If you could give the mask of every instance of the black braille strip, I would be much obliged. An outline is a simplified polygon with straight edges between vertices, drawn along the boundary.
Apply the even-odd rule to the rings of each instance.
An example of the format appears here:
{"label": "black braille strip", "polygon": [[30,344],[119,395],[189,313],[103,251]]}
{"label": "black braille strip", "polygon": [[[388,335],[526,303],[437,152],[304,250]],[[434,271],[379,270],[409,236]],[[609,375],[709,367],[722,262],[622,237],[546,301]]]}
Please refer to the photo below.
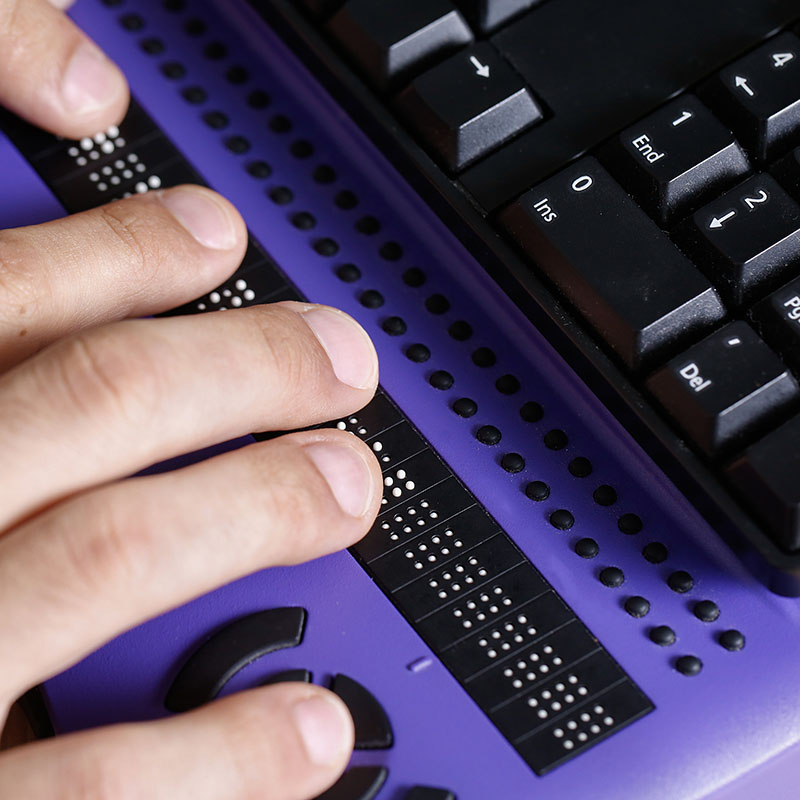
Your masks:
{"label": "black braille strip", "polygon": [[650,542],[643,548],[642,553],[643,557],[649,562],[655,564],[663,563],[668,557],[668,550],[665,545],[660,542]]}
{"label": "black braille strip", "polygon": [[145,21],[140,15],[133,13],[129,13],[120,17],[120,23],[125,30],[131,32],[136,32],[142,30],[145,26]]}
{"label": "black braille strip", "polygon": [[402,276],[403,282],[408,286],[414,288],[419,288],[425,283],[426,279],[425,273],[417,267],[411,267],[404,272]]}
{"label": "black braille strip", "polygon": [[287,186],[278,186],[269,190],[268,194],[271,200],[277,205],[286,205],[292,202],[294,198],[293,192]]}
{"label": "black braille strip", "polygon": [[241,85],[247,82],[249,75],[248,71],[243,67],[239,65],[234,65],[227,70],[226,74],[226,78],[232,85]]}
{"label": "black braille strip", "polygon": [[675,643],[677,637],[673,629],[666,625],[662,625],[651,628],[648,635],[651,641],[660,646],[670,646]]}
{"label": "black braille strip", "polygon": [[373,235],[378,233],[381,228],[379,221],[373,216],[368,215],[359,219],[355,224],[355,229],[360,233],[367,235]]}
{"label": "black braille strip", "polygon": [[159,55],[163,53],[165,49],[164,41],[158,38],[152,37],[144,39],[140,42],[140,47],[142,51],[149,55]]}
{"label": "black braille strip", "polygon": [[587,537],[578,540],[574,546],[575,553],[583,558],[588,559],[596,557],[599,553],[599,545],[594,539]]}
{"label": "black braille strip", "polygon": [[215,41],[207,44],[203,49],[204,56],[210,60],[221,60],[227,56],[227,49],[225,45],[220,42]]}
{"label": "black braille strip", "polygon": [[525,467],[525,461],[521,454],[512,452],[504,454],[500,463],[503,469],[507,472],[514,474],[521,472]]}
{"label": "black braille strip", "polygon": [[626,513],[619,517],[618,522],[618,529],[623,533],[627,535],[634,535],[638,533],[642,530],[643,524],[639,516],[633,513]]}
{"label": "black braille strip", "polygon": [[610,566],[601,570],[598,576],[599,580],[606,586],[610,588],[617,588],[624,583],[624,573],[617,567]]}
{"label": "black braille strip", "polygon": [[696,603],[693,608],[694,615],[700,620],[707,623],[716,621],[720,615],[720,610],[716,603],[710,600],[704,600]]}
{"label": "black braille strip", "polygon": [[674,591],[678,593],[685,593],[691,590],[694,585],[693,579],[689,573],[683,570],[679,570],[670,574],[667,580],[668,586]]}
{"label": "black braille strip", "polygon": [[175,61],[170,61],[161,65],[160,70],[164,76],[171,80],[179,80],[186,76],[186,68],[182,63]]}
{"label": "black braille strip", "polygon": [[348,263],[340,265],[336,269],[336,274],[339,279],[347,283],[353,283],[360,279],[361,275],[361,271],[356,265]]}
{"label": "black braille strip", "polygon": [[301,211],[291,215],[290,220],[293,226],[301,230],[309,230],[316,227],[316,220],[313,215],[308,212]]}
{"label": "black braille strip", "polygon": [[228,126],[230,120],[223,112],[216,110],[204,113],[202,118],[206,125],[215,130],[220,130]]}
{"label": "black braille strip", "polygon": [[396,316],[392,316],[385,319],[381,324],[382,329],[388,334],[394,336],[404,335],[407,331],[407,323],[400,317]]}
{"label": "black braille strip", "polygon": [[401,245],[393,241],[387,241],[382,244],[379,249],[379,255],[385,260],[392,262],[400,260],[403,255],[403,249]]}
{"label": "black braille strip", "polygon": [[492,367],[496,362],[496,355],[489,347],[480,347],[473,352],[471,356],[472,360],[475,365],[484,368]]}
{"label": "black braille strip", "polygon": [[615,489],[609,485],[601,485],[594,491],[593,496],[594,501],[599,505],[606,506],[612,506],[617,500],[617,493]]}
{"label": "black braille strip", "polygon": [[321,164],[315,168],[312,174],[312,177],[315,182],[319,184],[328,184],[333,183],[336,179],[337,175],[334,169],[330,166],[326,164]]}
{"label": "black braille strip", "polygon": [[196,86],[191,86],[183,89],[181,93],[184,99],[190,103],[195,105],[199,105],[207,100],[207,92],[202,87]]}
{"label": "black braille strip", "polygon": [[351,190],[343,190],[338,192],[334,198],[334,202],[337,207],[343,210],[350,210],[356,207],[358,203],[358,198]]}
{"label": "black braille strip", "polygon": [[567,530],[573,527],[575,521],[574,516],[571,512],[565,509],[559,509],[552,512],[549,517],[550,524],[558,530]]}
{"label": "black braille strip", "polygon": [[538,403],[534,401],[525,402],[520,409],[520,416],[524,421],[533,423],[541,420],[544,414],[542,406]]}
{"label": "black braille strip", "polygon": [[371,309],[376,309],[384,305],[384,298],[382,294],[375,290],[366,290],[359,296],[359,302],[365,307]]}
{"label": "black braille strip", "polygon": [[276,114],[270,118],[268,125],[271,131],[277,133],[285,133],[291,130],[292,126],[291,120],[286,116],[282,114]]}
{"label": "black braille strip", "polygon": [[314,249],[319,255],[329,257],[336,255],[339,250],[339,246],[337,242],[330,238],[327,237],[316,240],[312,245]]}
{"label": "black braille strip", "polygon": [[237,135],[226,138],[225,145],[232,153],[239,155],[247,153],[251,147],[249,140],[240,135]]}
{"label": "black braille strip", "polygon": [[308,140],[302,139],[297,139],[292,142],[290,146],[290,151],[291,155],[299,159],[309,158],[314,152],[314,147]]}
{"label": "black braille strip", "polygon": [[441,390],[448,390],[453,386],[454,380],[453,376],[448,372],[444,370],[438,370],[431,374],[429,378],[429,383],[435,388]]}
{"label": "black braille strip", "polygon": [[525,487],[525,493],[528,498],[537,502],[543,501],[549,498],[550,494],[550,489],[548,485],[542,481],[531,481]]}
{"label": "black braille strip", "polygon": [[626,612],[634,618],[642,618],[648,614],[650,610],[650,603],[646,598],[639,596],[630,596],[625,602],[624,607]]}
{"label": "black braille strip", "polygon": [[568,469],[571,474],[576,477],[582,478],[586,477],[592,473],[592,465],[589,459],[584,457],[576,457],[569,462]]}
{"label": "black braille strip", "polygon": [[272,173],[272,168],[268,163],[262,160],[259,160],[248,163],[246,168],[248,173],[253,177],[259,179],[267,179]]}
{"label": "black braille strip", "polygon": [[450,325],[448,329],[448,333],[455,341],[467,341],[473,334],[473,329],[465,320],[457,320]]}
{"label": "black braille strip", "polygon": [[745,645],[745,637],[741,632],[735,629],[730,629],[721,633],[718,638],[719,643],[727,650],[733,652],[741,650]]}
{"label": "black braille strip", "polygon": [[190,18],[184,25],[184,29],[185,33],[191,36],[202,36],[207,31],[207,25],[203,20],[196,18]]}
{"label": "black braille strip", "polygon": [[428,297],[425,301],[425,307],[428,312],[437,315],[445,314],[450,308],[450,303],[444,295],[440,294],[435,294]]}
{"label": "black braille strip", "polygon": [[476,432],[476,439],[483,444],[490,446],[496,445],[501,441],[502,435],[499,429],[491,425],[481,426]]}
{"label": "black braille strip", "polygon": [[553,450],[560,450],[565,448],[568,443],[568,438],[565,432],[559,429],[552,429],[545,434],[543,438],[544,443],[547,448]]}
{"label": "black braille strip", "polygon": [[453,411],[462,418],[471,418],[476,412],[477,414],[478,407],[476,402],[470,398],[458,398],[452,405]]}
{"label": "black braille strip", "polygon": [[691,655],[686,655],[677,659],[675,663],[676,669],[681,673],[687,676],[693,676],[699,674],[703,667],[703,663],[698,657]]}
{"label": "black braille strip", "polygon": [[520,391],[520,381],[513,375],[507,374],[498,378],[495,384],[496,389],[501,393],[505,395],[510,395]]}
{"label": "black braille strip", "polygon": [[249,93],[246,100],[248,106],[255,109],[262,109],[267,107],[270,102],[270,97],[267,92],[257,89]]}
{"label": "black braille strip", "polygon": [[405,352],[406,356],[413,362],[418,363],[423,363],[428,361],[431,355],[429,348],[423,344],[419,343],[414,343],[416,344],[409,345]]}

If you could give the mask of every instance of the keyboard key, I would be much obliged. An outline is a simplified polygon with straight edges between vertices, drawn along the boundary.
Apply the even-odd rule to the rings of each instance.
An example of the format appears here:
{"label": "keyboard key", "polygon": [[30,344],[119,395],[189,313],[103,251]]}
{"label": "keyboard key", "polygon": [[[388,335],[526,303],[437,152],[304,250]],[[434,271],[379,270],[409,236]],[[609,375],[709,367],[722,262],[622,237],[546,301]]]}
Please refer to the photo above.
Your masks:
{"label": "keyboard key", "polygon": [[363,75],[379,89],[386,90],[396,86],[416,71],[420,71],[450,51],[472,41],[472,34],[463,17],[448,0],[382,0],[378,4],[372,0],[349,0],[329,21],[329,30],[360,67]]}
{"label": "keyboard key", "polygon": [[699,266],[712,278],[727,302],[737,306],[751,299],[757,293],[775,286],[795,264],[800,263],[800,206],[792,200],[770,175],[762,174],[752,177],[695,213],[677,235]]}
{"label": "keyboard key", "polygon": [[665,106],[615,137],[608,151],[609,165],[624,185],[662,226],[698,207],[705,201],[734,183],[749,171],[749,164],[743,151],[727,127],[721,123],[693,95],[686,95]]}
{"label": "keyboard key", "polygon": [[784,33],[769,40],[763,45],[724,69],[700,89],[701,96],[729,122],[742,142],[756,160],[762,162],[777,155],[800,136],[800,39],[791,33]]}
{"label": "keyboard key", "polygon": [[456,0],[457,4],[469,21],[475,28],[483,33],[488,33],[510,20],[514,17],[536,5],[541,0]]}
{"label": "keyboard key", "polygon": [[694,443],[708,455],[715,456],[742,445],[745,437],[755,435],[800,397],[797,383],[777,356],[756,334],[747,323],[736,321],[725,326],[670,362],[647,381],[647,386]]}
{"label": "keyboard key", "polygon": [[727,470],[728,477],[757,516],[766,523],[777,542],[787,550],[797,550],[800,546],[800,481],[796,478],[800,472],[800,417],[795,417],[747,449],[742,456],[734,461]]}
{"label": "keyboard key", "polygon": [[398,112],[423,139],[450,171],[456,171],[489,152],[520,131],[541,119],[542,113],[526,86],[488,43],[481,43],[461,51],[417,78],[397,99]]}
{"label": "keyboard key", "polygon": [[795,370],[800,370],[800,278],[796,278],[785,285],[754,306],[749,313],[749,317],[760,333],[781,355]]}
{"label": "keyboard key", "polygon": [[783,186],[796,200],[800,201],[800,147],[798,147],[778,161],[772,166],[770,171]]}
{"label": "keyboard key", "polygon": [[691,338],[724,315],[724,309],[713,287],[593,158],[586,158],[525,194],[501,215],[501,222],[532,259],[579,310],[628,367],[636,369],[651,362],[655,356]]}

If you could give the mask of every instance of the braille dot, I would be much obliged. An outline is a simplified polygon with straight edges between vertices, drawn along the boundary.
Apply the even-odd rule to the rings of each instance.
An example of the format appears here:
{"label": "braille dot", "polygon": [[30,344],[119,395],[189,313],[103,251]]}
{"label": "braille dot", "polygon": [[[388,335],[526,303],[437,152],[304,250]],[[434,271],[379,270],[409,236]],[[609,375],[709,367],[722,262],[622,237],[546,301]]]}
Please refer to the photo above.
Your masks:
{"label": "braille dot", "polygon": [[721,633],[718,638],[719,643],[727,650],[732,652],[742,650],[745,645],[745,637],[741,632],[735,629],[730,629]]}
{"label": "braille dot", "polygon": [[403,272],[402,279],[406,285],[412,288],[419,288],[426,282],[426,274],[420,269],[416,267],[412,267]]}
{"label": "braille dot", "polygon": [[475,435],[477,440],[483,444],[490,446],[496,445],[501,441],[502,435],[500,431],[497,427],[490,425],[480,426]]}
{"label": "braille dot", "polygon": [[431,355],[429,348],[423,344],[419,343],[416,343],[411,345],[406,349],[405,354],[412,362],[421,363],[428,361]]}
{"label": "braille dot", "polygon": [[220,42],[215,41],[207,44],[203,49],[204,56],[210,60],[221,60],[227,56],[227,49],[225,45]]}
{"label": "braille dot", "polygon": [[617,500],[617,493],[615,489],[608,485],[601,485],[594,491],[593,496],[594,501],[599,505],[606,506],[612,506]]}
{"label": "braille dot", "polygon": [[639,533],[642,529],[643,525],[642,521],[638,515],[631,513],[626,513],[619,517],[618,522],[618,529],[623,533],[627,535],[633,535]]}
{"label": "braille dot", "polygon": [[665,545],[660,542],[650,542],[643,548],[642,553],[643,557],[649,562],[655,564],[663,563],[668,557],[668,551]]}
{"label": "braille dot", "polygon": [[320,255],[330,257],[337,254],[339,250],[339,245],[335,240],[326,237],[315,241],[313,245],[314,250]]}
{"label": "braille dot", "polygon": [[553,450],[560,450],[565,448],[568,443],[568,438],[565,432],[559,429],[552,429],[545,434],[543,438],[544,443],[547,448]]}
{"label": "braille dot", "polygon": [[550,494],[550,489],[548,485],[542,481],[531,481],[525,487],[525,494],[530,499],[537,502],[541,502],[549,498]]}
{"label": "braille dot", "polygon": [[373,216],[368,215],[359,219],[355,224],[355,229],[360,233],[367,235],[373,235],[378,233],[381,228],[379,221]]}
{"label": "braille dot", "polygon": [[478,408],[477,403],[472,399],[464,397],[456,400],[452,406],[453,411],[459,416],[463,418],[467,418],[471,417],[477,412]]}
{"label": "braille dot", "polygon": [[286,205],[292,202],[294,198],[292,190],[285,186],[278,186],[273,188],[269,192],[269,198],[277,205]]}
{"label": "braille dot", "polygon": [[270,103],[271,99],[268,93],[257,88],[249,93],[246,100],[248,106],[254,109],[262,109],[267,107]]}
{"label": "braille dot", "polygon": [[247,153],[250,149],[251,145],[248,139],[240,135],[237,135],[226,138],[225,145],[231,152],[239,155]]}
{"label": "braille dot", "polygon": [[358,198],[351,190],[342,190],[335,195],[334,202],[337,207],[343,210],[350,210],[356,207],[358,203]]}
{"label": "braille dot", "polygon": [[500,462],[503,469],[508,472],[514,474],[521,472],[525,467],[525,459],[518,453],[505,453]]}
{"label": "braille dot", "polygon": [[575,543],[574,549],[577,554],[583,558],[588,559],[596,557],[599,553],[599,545],[594,539],[586,537],[587,538],[582,538]]}
{"label": "braille dot", "polygon": [[229,123],[229,119],[223,112],[215,110],[216,111],[210,111],[203,114],[203,120],[211,129],[219,130],[227,127]]}
{"label": "braille dot", "polygon": [[520,415],[523,420],[527,422],[537,422],[542,419],[544,412],[542,406],[538,403],[534,401],[525,402],[520,409]]}
{"label": "braille dot", "polygon": [[569,473],[576,477],[583,478],[591,474],[593,468],[589,459],[584,457],[576,457],[570,461],[568,467]]}
{"label": "braille dot", "polygon": [[292,126],[291,120],[286,116],[282,114],[276,114],[270,118],[268,125],[271,131],[277,133],[285,133],[291,130]]}
{"label": "braille dot", "polygon": [[159,55],[163,53],[165,49],[164,41],[158,38],[152,37],[141,40],[140,45],[142,51],[149,55]]}
{"label": "braille dot", "polygon": [[461,320],[457,320],[448,327],[448,333],[455,341],[467,341],[473,334],[473,328],[465,321]]}
{"label": "braille dot", "polygon": [[704,622],[714,622],[719,618],[720,614],[719,607],[713,601],[707,600],[696,602],[693,608],[694,615],[700,620]]}
{"label": "braille dot", "polygon": [[667,579],[668,586],[674,591],[678,593],[685,593],[689,591],[693,588],[694,583],[693,579],[689,573],[681,569],[670,574]]}
{"label": "braille dot", "polygon": [[130,32],[136,32],[142,30],[145,26],[145,20],[138,14],[131,13],[123,15],[120,19],[120,23],[124,29]]}
{"label": "braille dot", "polygon": [[569,511],[565,509],[559,509],[552,512],[549,517],[549,520],[552,526],[559,530],[567,530],[573,527],[575,520],[573,514]]}
{"label": "braille dot", "polygon": [[601,570],[598,577],[605,586],[612,588],[616,588],[620,586],[624,583],[624,573],[617,567],[610,566]]}
{"label": "braille dot", "polygon": [[335,272],[338,278],[344,282],[351,283],[358,281],[361,276],[361,271],[356,265],[349,263],[343,264],[337,267]]}
{"label": "braille dot", "polygon": [[520,387],[520,382],[514,375],[507,374],[498,378],[495,384],[496,389],[502,394],[507,395],[513,394],[519,391]]}
{"label": "braille dot", "polygon": [[379,249],[379,255],[385,260],[392,262],[400,260],[403,255],[403,249],[401,245],[393,241],[387,241],[382,244]]}
{"label": "braille dot", "polygon": [[290,217],[291,224],[295,227],[301,230],[308,230],[313,229],[316,225],[316,220],[313,215],[308,212],[302,211],[294,214]]}
{"label": "braille dot", "polygon": [[429,383],[435,388],[441,390],[448,390],[453,386],[454,380],[453,376],[448,372],[444,370],[438,370],[431,374],[429,378]]}
{"label": "braille dot", "polygon": [[247,168],[248,173],[253,177],[259,179],[267,179],[272,173],[272,168],[268,163],[262,160],[259,160],[248,163]]}
{"label": "braille dot", "polygon": [[191,36],[201,36],[207,31],[207,25],[203,20],[196,18],[190,18],[184,25],[184,29],[185,33]]}
{"label": "braille dot", "polygon": [[395,336],[404,335],[407,331],[407,323],[400,317],[396,316],[392,316],[385,319],[381,324],[383,331],[390,335]]}
{"label": "braille dot", "polygon": [[313,179],[316,183],[323,184],[328,184],[333,183],[336,179],[337,175],[334,169],[330,166],[326,164],[321,164],[315,168],[312,174]]}
{"label": "braille dot", "polygon": [[186,76],[186,68],[180,62],[174,61],[170,61],[161,65],[161,71],[164,76],[172,80],[179,80]]}
{"label": "braille dot", "polygon": [[624,607],[626,612],[634,618],[642,618],[648,614],[650,610],[650,603],[646,598],[639,596],[630,596],[625,602]]}
{"label": "braille dot", "polygon": [[474,364],[485,369],[492,366],[496,363],[496,355],[489,347],[480,347],[473,352],[471,357]]}
{"label": "braille dot", "polygon": [[298,139],[292,142],[289,149],[292,156],[299,159],[309,158],[313,154],[314,150],[313,145],[308,140],[302,139]]}
{"label": "braille dot", "polygon": [[703,663],[698,657],[691,655],[686,655],[679,658],[675,661],[675,668],[682,674],[688,676],[694,676],[700,673],[703,667]]}
{"label": "braille dot", "polygon": [[183,89],[181,93],[184,99],[190,103],[196,105],[201,104],[207,100],[207,92],[202,87],[196,86],[191,86]]}
{"label": "braille dot", "polygon": [[669,646],[675,643],[676,639],[676,635],[673,629],[665,625],[653,627],[649,632],[648,635],[652,642],[660,646]]}
{"label": "braille dot", "polygon": [[186,3],[185,0],[164,0],[163,6],[166,10],[174,13],[178,13],[184,11],[186,7]]}
{"label": "braille dot", "polygon": [[232,85],[243,85],[249,78],[249,73],[245,68],[239,65],[234,65],[227,70],[226,74],[226,78]]}
{"label": "braille dot", "polygon": [[359,302],[366,308],[375,309],[384,305],[384,299],[381,293],[375,290],[365,290],[359,298]]}
{"label": "braille dot", "polygon": [[440,294],[435,294],[428,297],[425,301],[425,307],[428,312],[437,315],[445,314],[450,308],[450,303],[444,295]]}

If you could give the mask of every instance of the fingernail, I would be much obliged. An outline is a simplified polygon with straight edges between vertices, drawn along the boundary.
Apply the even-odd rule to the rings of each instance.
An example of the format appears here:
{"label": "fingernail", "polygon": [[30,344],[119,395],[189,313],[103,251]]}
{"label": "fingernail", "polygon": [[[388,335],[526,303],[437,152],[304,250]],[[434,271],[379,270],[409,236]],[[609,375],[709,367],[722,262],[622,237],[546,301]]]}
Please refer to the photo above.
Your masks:
{"label": "fingernail", "polygon": [[302,316],[326,351],[336,376],[341,382],[358,389],[371,387],[376,380],[377,368],[377,357],[371,341],[366,333],[357,322],[343,312],[327,307],[318,307],[302,312]]}
{"label": "fingernail", "polygon": [[372,471],[359,453],[346,444],[336,444],[332,442],[313,442],[304,448],[316,467],[325,479],[342,510],[347,514],[354,517],[362,517],[371,505],[375,490]]}
{"label": "fingernail", "polygon": [[199,188],[179,187],[160,194],[159,199],[177,220],[200,244],[208,248],[218,250],[228,250],[234,247],[237,241],[237,234],[234,222],[227,208],[220,203],[211,192]]}
{"label": "fingernail", "polygon": [[340,704],[324,695],[320,695],[305,699],[296,704],[293,709],[294,719],[310,760],[315,764],[321,766],[335,766],[339,764],[350,742],[350,732],[352,724],[346,716],[347,712]]}
{"label": "fingernail", "polygon": [[64,72],[62,80],[62,98],[67,109],[73,114],[86,115],[103,109],[115,102],[125,88],[125,81],[119,69],[91,42],[85,41],[77,46]]}

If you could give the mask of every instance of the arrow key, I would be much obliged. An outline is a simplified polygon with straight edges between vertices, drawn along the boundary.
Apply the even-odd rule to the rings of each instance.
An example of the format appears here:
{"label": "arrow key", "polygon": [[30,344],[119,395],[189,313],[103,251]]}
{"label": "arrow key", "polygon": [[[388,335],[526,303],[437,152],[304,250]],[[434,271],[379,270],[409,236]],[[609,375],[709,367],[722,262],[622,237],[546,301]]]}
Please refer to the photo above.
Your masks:
{"label": "arrow key", "polygon": [[426,143],[434,153],[453,173],[494,149],[524,129],[542,119],[542,111],[530,91],[489,43],[481,43],[461,51],[419,77],[398,96],[396,103],[399,112],[409,125]]}

